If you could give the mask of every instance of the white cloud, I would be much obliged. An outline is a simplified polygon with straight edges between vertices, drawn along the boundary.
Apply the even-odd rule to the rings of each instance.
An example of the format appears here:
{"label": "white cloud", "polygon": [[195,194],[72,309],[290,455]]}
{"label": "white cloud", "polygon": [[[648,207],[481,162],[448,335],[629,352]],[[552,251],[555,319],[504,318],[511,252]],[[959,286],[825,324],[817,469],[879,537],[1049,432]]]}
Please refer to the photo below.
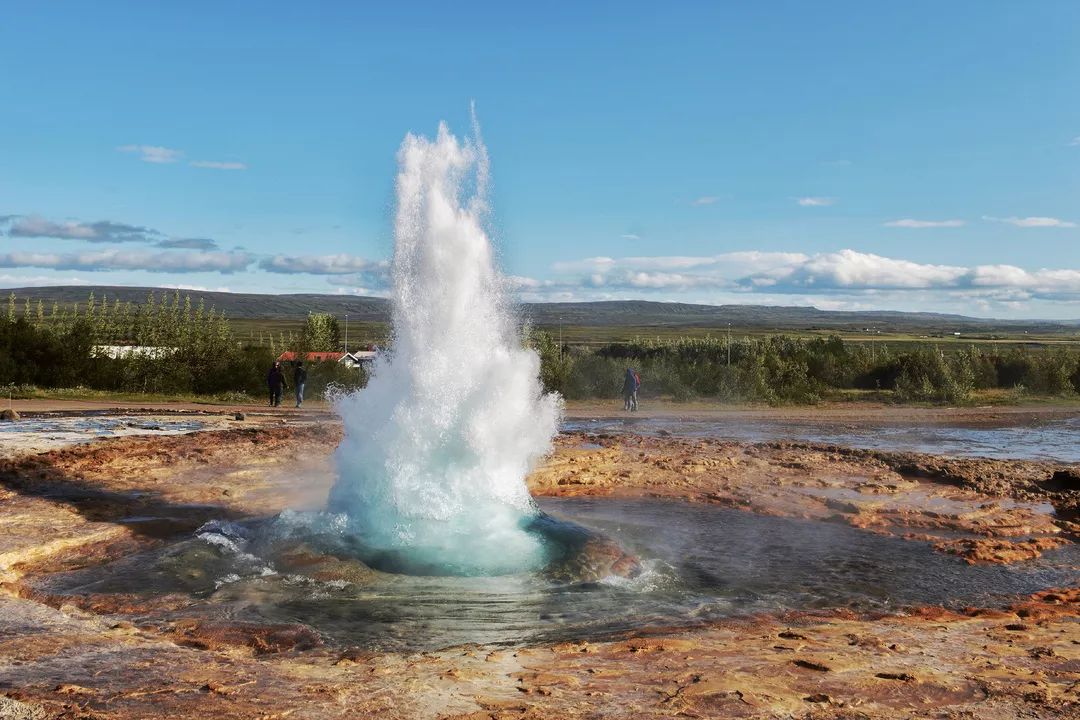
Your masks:
{"label": "white cloud", "polygon": [[357,286],[343,287],[339,286],[334,288],[334,294],[339,295],[348,295],[373,297],[387,297],[386,288],[378,287]]}
{"label": "white cloud", "polygon": [[346,275],[358,273],[367,273],[386,274],[389,264],[385,261],[374,261],[347,254],[317,256],[313,255],[295,256],[276,255],[265,258],[259,263],[259,267],[268,272],[286,274],[295,274]]}
{"label": "white cloud", "polygon": [[1070,146],[1080,146],[1080,136],[1076,136],[1067,144]]}
{"label": "white cloud", "polygon": [[96,243],[151,242],[161,238],[161,233],[150,228],[105,220],[88,223],[71,221],[53,221],[34,215],[29,216],[6,216],[7,225],[6,234],[13,237],[72,239]]}
{"label": "white cloud", "polygon": [[211,161],[200,160],[189,163],[193,167],[222,170],[245,170],[249,167],[245,163],[232,161]]}
{"label": "white cloud", "polygon": [[113,244],[136,242],[151,244],[161,248],[178,249],[215,250],[218,246],[215,240],[207,238],[182,238],[168,237],[159,231],[151,228],[106,220],[93,222],[53,221],[37,216],[8,215],[0,217],[0,235],[21,238],[49,238]]}
{"label": "white cloud", "polygon": [[68,277],[60,277],[53,275],[43,275],[29,276],[6,274],[0,274],[0,287],[8,288],[17,287],[43,286],[64,285],[85,285],[90,282],[74,276]]}
{"label": "white cloud", "polygon": [[763,279],[771,290],[796,289],[803,291],[809,289],[862,288],[916,289],[951,286],[968,272],[967,268],[952,266],[923,264],[880,256],[847,249],[838,252],[817,254],[798,262],[740,279],[740,284],[758,287]]}
{"label": "white cloud", "polygon": [[138,154],[143,162],[161,164],[177,162],[183,155],[182,151],[161,146],[143,145],[125,145],[117,148],[118,151],[126,153]]}
{"label": "white cloud", "polygon": [[1009,265],[958,266],[917,262],[846,249],[836,252],[812,254],[752,251],[726,253],[713,256],[596,257],[553,265],[559,280],[518,284],[520,288],[537,294],[558,292],[590,295],[595,300],[597,292],[634,297],[644,293],[671,293],[749,294],[772,299],[788,297],[832,298],[849,306],[860,301],[871,307],[882,307],[883,299],[918,298],[920,303],[936,297],[943,302],[1021,303],[1034,299],[1080,303],[1080,270],[1064,269],[1029,270]]}
{"label": "white cloud", "polygon": [[721,199],[717,196],[702,196],[695,199],[690,204],[697,207],[712,205],[716,203]]}
{"label": "white cloud", "polygon": [[55,270],[104,271],[116,270],[127,271],[141,270],[152,272],[178,273],[205,272],[233,273],[247,269],[254,260],[252,254],[241,252],[130,252],[118,250],[76,253],[20,252],[0,253],[0,267],[10,268],[27,267],[46,268]]}
{"label": "white cloud", "polygon": [[816,207],[829,206],[835,204],[835,199],[827,197],[801,197],[796,198],[796,202],[799,206],[806,207]]}
{"label": "white cloud", "polygon": [[74,222],[53,222],[37,216],[17,218],[8,229],[8,234],[15,237],[49,237],[71,239],[83,239],[92,240],[98,238],[98,233],[86,224]]}
{"label": "white cloud", "polygon": [[990,216],[983,216],[983,220],[993,222],[1009,224],[1017,227],[1028,228],[1043,228],[1047,227],[1066,228],[1072,228],[1076,227],[1076,223],[1052,217],[1036,216],[1022,217],[1010,216],[1012,217],[1001,218]]}
{"label": "white cloud", "polygon": [[160,284],[159,287],[186,291],[203,292],[221,292],[230,293],[234,291],[228,286],[222,286],[212,287],[179,283],[180,284]]}
{"label": "white cloud", "polygon": [[177,249],[212,250],[217,249],[218,245],[214,240],[207,238],[168,238],[157,241],[155,245],[162,248]]}
{"label": "white cloud", "polygon": [[906,218],[904,219],[889,221],[882,224],[886,227],[909,228],[950,228],[965,226],[965,221],[960,219],[940,220],[921,220]]}
{"label": "white cloud", "polygon": [[800,253],[741,251],[708,256],[645,256],[614,258],[602,256],[573,261],[555,263],[552,268],[559,273],[605,274],[611,272],[632,271],[687,271],[697,269],[714,272],[720,272],[731,278],[769,268],[803,260],[807,257]]}
{"label": "white cloud", "polygon": [[626,233],[621,235],[621,239],[628,240],[639,240],[642,238],[638,235],[633,233]]}
{"label": "white cloud", "polygon": [[552,268],[559,273],[575,275],[577,279],[561,285],[569,287],[616,290],[626,289],[683,291],[690,289],[727,289],[740,290],[736,280],[747,275],[767,273],[805,261],[806,256],[799,253],[745,251],[706,256],[635,256],[619,258],[595,257],[577,261],[557,263]]}
{"label": "white cloud", "polygon": [[534,278],[524,276],[510,275],[505,277],[506,284],[513,290],[522,290],[529,289],[533,290],[552,285],[552,281],[544,281]]}

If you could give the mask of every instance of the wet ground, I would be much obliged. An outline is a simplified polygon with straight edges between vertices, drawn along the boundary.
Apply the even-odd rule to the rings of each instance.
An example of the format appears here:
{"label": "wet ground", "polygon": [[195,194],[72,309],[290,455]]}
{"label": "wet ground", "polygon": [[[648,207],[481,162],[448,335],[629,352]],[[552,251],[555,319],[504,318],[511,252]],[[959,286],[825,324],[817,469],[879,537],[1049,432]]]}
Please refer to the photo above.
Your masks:
{"label": "wet ground", "polygon": [[193,432],[204,429],[209,425],[220,425],[220,418],[209,420],[192,418],[129,416],[33,417],[21,419],[17,422],[0,422],[0,456],[11,454],[15,452],[40,451],[89,442],[103,438],[160,434],[179,434]]}
{"label": "wet ground", "polygon": [[[973,408],[880,408],[874,413],[863,408],[831,405],[811,413],[799,408],[738,409],[721,411],[664,404],[655,409],[634,414],[615,412],[592,403],[571,403],[561,429],[568,433],[595,434],[631,434],[655,437],[709,438],[743,442],[798,441],[886,451],[927,453],[942,456],[1045,460],[1080,463],[1080,410],[1053,406]],[[174,402],[160,409],[131,407],[121,411],[109,410],[106,405],[55,401],[34,405],[23,402],[24,417],[19,423],[0,422],[0,455],[52,449],[102,438],[133,435],[179,433],[236,426],[232,410]],[[261,406],[237,408],[257,422],[309,422],[333,417],[324,402],[299,412],[290,407],[271,409]],[[88,404],[93,409],[76,409]]]}
{"label": "wet ground", "polygon": [[1033,459],[1080,462],[1080,417],[1041,418],[1018,424],[1014,418],[971,424],[936,425],[825,423],[810,423],[787,420],[722,418],[630,417],[586,418],[572,419],[564,424],[564,430],[571,432],[602,433],[629,433],[653,436],[702,437],[748,442],[791,440],[867,449],[927,453],[945,456]]}
{"label": "wet ground", "polygon": [[[558,718],[589,717],[1076,717],[1080,708],[1080,598],[1075,517],[1080,501],[1080,468],[1069,460],[977,458],[835,445],[835,439],[799,437],[750,442],[666,426],[644,432],[611,425],[561,435],[551,458],[529,480],[545,511],[585,525],[640,556],[643,574],[567,581],[565,575],[491,578],[425,578],[380,573],[352,559],[302,547],[271,553],[251,538],[284,508],[318,508],[333,475],[328,459],[340,431],[328,417],[312,416],[231,421],[185,434],[150,433],[9,456],[0,469],[0,717],[131,718],[365,717]],[[882,416],[875,427],[897,426]]]}

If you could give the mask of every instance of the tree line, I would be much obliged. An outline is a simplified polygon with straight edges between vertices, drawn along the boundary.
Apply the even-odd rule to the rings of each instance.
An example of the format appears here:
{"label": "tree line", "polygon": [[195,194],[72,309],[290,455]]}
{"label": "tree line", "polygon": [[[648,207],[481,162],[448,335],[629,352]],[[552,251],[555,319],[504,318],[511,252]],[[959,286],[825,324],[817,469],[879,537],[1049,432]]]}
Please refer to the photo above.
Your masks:
{"label": "tree line", "polygon": [[[642,395],[680,400],[709,399],[726,402],[811,403],[851,390],[874,390],[902,402],[964,403],[978,390],[1005,389],[1016,395],[1067,396],[1080,393],[1080,349],[1066,347],[1031,350],[1022,347],[972,346],[945,350],[933,345],[899,345],[845,341],[839,337],[807,338],[778,335],[764,337],[647,339],[592,348],[561,346],[548,332],[529,332],[524,339],[541,357],[541,378],[546,388],[571,399],[618,398],[626,366],[637,368],[643,379]],[[178,291],[149,296],[140,305],[90,296],[85,303],[63,306],[8,297],[6,312],[0,315],[0,384],[49,388],[83,387],[106,391],[263,397],[269,364],[285,349],[299,353],[341,349],[338,320],[329,314],[310,314],[301,333],[239,340],[224,314]],[[367,377],[336,362],[309,363],[308,394],[315,398],[329,386],[359,387]]]}
{"label": "tree line", "polygon": [[[70,305],[35,303],[9,295],[6,312],[0,319],[0,384],[46,388],[75,387],[137,393],[228,395],[260,397],[265,394],[267,370],[281,351],[292,350],[302,355],[316,350],[339,350],[336,319],[328,315],[312,314],[301,333],[258,342],[237,339],[225,314],[178,292],[157,296],[151,292],[142,304],[97,298],[91,293],[86,302]],[[334,362],[311,364],[308,375],[308,396],[320,395],[328,385],[357,386],[364,382],[364,375]]]}
{"label": "tree line", "polygon": [[884,343],[848,342],[839,337],[805,338],[780,335],[756,338],[686,338],[612,343],[592,350],[559,345],[549,333],[537,332],[528,339],[541,356],[543,385],[571,399],[619,397],[625,367],[634,367],[643,378],[642,396],[663,396],[680,400],[699,399],[771,403],[813,403],[848,390],[871,390],[901,402],[958,403],[969,402],[976,390],[1003,389],[1021,395],[1068,396],[1080,393],[1080,349],[1065,347],[1032,351],[1019,347],[1001,349],[972,346],[946,351],[932,344],[894,347]]}

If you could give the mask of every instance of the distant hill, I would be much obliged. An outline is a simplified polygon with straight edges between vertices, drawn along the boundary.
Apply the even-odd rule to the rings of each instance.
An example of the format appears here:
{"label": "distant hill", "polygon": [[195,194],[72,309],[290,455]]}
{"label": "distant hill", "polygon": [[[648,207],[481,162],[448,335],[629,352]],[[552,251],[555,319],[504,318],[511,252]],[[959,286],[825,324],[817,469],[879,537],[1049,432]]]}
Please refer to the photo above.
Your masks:
{"label": "distant hill", "polygon": [[[1078,321],[1060,322],[1036,320],[991,320],[948,314],[883,311],[830,311],[798,306],[723,305],[719,306],[637,300],[588,302],[528,303],[522,305],[522,315],[538,326],[627,327],[725,327],[794,330],[822,329],[855,330],[870,328],[895,332],[991,332],[995,330],[1046,332],[1075,331],[1080,325]],[[341,316],[348,314],[351,321],[385,322],[389,320],[389,302],[383,298],[314,294],[270,294],[182,291],[196,302],[201,298],[233,319],[302,319],[310,312],[326,312]],[[90,291],[100,298],[143,303],[149,292],[173,294],[175,290],[144,287],[98,286],[51,286],[0,290],[3,295],[14,292],[21,303],[28,295],[34,303],[40,298],[48,305],[55,301],[65,304],[85,302]]]}

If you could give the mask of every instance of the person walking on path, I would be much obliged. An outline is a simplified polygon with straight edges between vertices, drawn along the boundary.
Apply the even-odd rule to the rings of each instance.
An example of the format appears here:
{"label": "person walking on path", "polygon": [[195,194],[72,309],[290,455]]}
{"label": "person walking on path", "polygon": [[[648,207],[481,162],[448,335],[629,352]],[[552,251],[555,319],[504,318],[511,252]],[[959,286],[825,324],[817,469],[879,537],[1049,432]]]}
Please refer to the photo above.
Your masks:
{"label": "person walking on path", "polygon": [[633,369],[628,367],[625,374],[623,388],[624,406],[624,410],[629,411],[637,411],[637,394],[641,384],[640,377]]}
{"label": "person walking on path", "polygon": [[301,408],[304,397],[304,392],[307,375],[307,370],[303,365],[303,361],[297,361],[295,365],[293,374],[296,399],[296,408]]}
{"label": "person walking on path", "polygon": [[280,406],[283,390],[287,387],[284,374],[279,361],[275,361],[268,374],[267,380],[270,394],[270,406],[275,407]]}

